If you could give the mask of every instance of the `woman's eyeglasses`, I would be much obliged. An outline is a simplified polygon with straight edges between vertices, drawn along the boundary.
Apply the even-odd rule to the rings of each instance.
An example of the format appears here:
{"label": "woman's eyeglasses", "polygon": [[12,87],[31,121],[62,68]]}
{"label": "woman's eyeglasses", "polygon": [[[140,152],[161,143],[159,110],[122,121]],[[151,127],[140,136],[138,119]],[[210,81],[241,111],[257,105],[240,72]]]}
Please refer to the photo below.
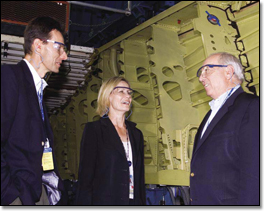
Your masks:
{"label": "woman's eyeglasses", "polygon": [[130,95],[132,98],[134,91],[133,93],[133,89],[129,88],[129,87],[117,86],[111,91],[114,93],[120,95]]}

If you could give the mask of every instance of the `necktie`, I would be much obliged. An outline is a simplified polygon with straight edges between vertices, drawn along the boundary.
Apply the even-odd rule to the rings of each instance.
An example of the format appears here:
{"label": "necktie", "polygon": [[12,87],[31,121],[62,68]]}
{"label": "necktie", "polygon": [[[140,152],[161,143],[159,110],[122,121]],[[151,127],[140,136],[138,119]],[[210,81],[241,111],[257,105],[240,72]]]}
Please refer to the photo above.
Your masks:
{"label": "necktie", "polygon": [[41,112],[42,118],[43,122],[44,120],[44,114],[42,100],[43,102],[43,83],[41,80],[41,87],[38,93],[38,98]]}

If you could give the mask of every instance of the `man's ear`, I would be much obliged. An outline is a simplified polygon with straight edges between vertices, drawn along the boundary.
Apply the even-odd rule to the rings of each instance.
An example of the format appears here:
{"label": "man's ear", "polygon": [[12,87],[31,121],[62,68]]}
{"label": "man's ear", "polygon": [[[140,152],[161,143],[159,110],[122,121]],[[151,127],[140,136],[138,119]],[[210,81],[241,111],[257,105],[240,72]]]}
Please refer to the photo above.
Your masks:
{"label": "man's ear", "polygon": [[225,74],[228,80],[229,80],[233,77],[235,70],[234,72],[234,67],[231,65],[229,65],[226,67]]}
{"label": "man's ear", "polygon": [[37,39],[34,39],[32,47],[33,48],[33,52],[38,51],[36,52],[40,53],[42,47],[42,43],[43,43],[40,39],[36,38]]}

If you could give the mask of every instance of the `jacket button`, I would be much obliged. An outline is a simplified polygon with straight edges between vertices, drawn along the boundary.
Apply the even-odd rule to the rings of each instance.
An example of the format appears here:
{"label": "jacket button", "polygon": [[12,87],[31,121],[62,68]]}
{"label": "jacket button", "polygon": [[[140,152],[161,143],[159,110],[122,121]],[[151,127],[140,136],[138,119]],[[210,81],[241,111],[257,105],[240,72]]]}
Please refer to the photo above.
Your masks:
{"label": "jacket button", "polygon": [[193,176],[196,174],[192,173],[190,175],[191,177],[195,177]]}

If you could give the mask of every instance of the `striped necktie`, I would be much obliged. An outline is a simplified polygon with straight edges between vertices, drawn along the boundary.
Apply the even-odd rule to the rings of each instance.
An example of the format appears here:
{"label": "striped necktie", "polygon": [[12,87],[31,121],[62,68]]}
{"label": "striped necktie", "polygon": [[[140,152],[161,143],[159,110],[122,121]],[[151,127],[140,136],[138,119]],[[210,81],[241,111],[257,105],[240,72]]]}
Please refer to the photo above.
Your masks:
{"label": "striped necktie", "polygon": [[42,118],[43,122],[44,120],[44,114],[42,100],[43,102],[43,83],[41,79],[41,87],[38,93],[38,98],[41,112]]}

